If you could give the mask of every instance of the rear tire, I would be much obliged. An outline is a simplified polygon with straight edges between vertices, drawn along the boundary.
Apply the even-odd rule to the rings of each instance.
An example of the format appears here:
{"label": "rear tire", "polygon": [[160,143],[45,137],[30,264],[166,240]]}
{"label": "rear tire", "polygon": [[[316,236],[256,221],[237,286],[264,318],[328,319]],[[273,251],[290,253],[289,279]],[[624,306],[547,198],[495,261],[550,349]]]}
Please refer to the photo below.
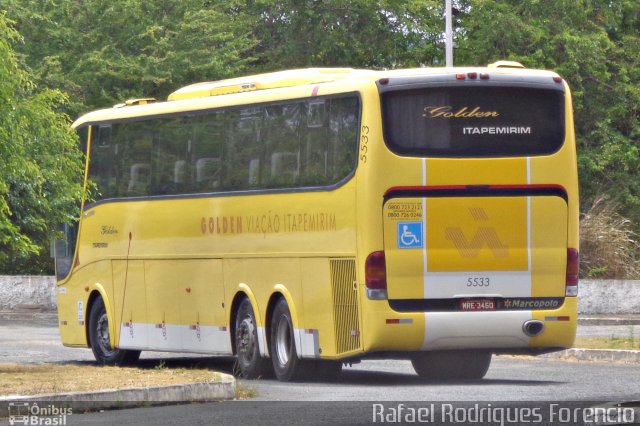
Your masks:
{"label": "rear tire", "polygon": [[282,381],[292,381],[305,379],[311,377],[311,365],[299,358],[295,346],[294,329],[289,308],[285,299],[280,299],[275,306],[272,316],[270,326],[270,353],[274,371],[277,378]]}
{"label": "rear tire", "polygon": [[484,351],[480,350],[472,351],[458,350],[460,351],[443,351],[423,352],[414,355],[411,361],[415,371],[422,378],[426,380],[478,380],[483,378],[486,374],[490,365],[492,355],[490,351]]}
{"label": "rear tire", "polygon": [[256,379],[267,376],[270,372],[270,364],[268,359],[262,357],[259,350],[259,344],[256,318],[251,304],[249,300],[245,298],[239,305],[235,320],[235,346],[240,376],[247,379]]}
{"label": "rear tire", "polygon": [[128,350],[112,348],[110,339],[109,324],[105,306],[102,298],[97,298],[90,309],[89,320],[89,342],[95,358],[100,364],[107,365],[126,365],[135,363],[139,359],[141,351],[135,350]]}

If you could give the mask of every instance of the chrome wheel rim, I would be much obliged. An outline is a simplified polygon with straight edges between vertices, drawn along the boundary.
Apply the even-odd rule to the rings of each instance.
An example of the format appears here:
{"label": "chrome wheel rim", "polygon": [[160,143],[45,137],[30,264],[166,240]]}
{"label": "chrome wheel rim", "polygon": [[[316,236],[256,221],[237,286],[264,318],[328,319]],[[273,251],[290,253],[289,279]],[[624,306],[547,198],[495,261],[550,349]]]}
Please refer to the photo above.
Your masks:
{"label": "chrome wheel rim", "polygon": [[279,364],[283,366],[288,364],[290,358],[291,340],[291,330],[287,316],[280,316],[276,330],[276,354]]}
{"label": "chrome wheel rim", "polygon": [[237,332],[237,346],[238,354],[243,356],[247,359],[251,359],[255,351],[256,340],[255,337],[255,327],[253,322],[250,317],[245,317],[239,325]]}
{"label": "chrome wheel rim", "polygon": [[107,356],[111,355],[114,352],[111,346],[110,339],[109,327],[107,314],[103,313],[97,322],[96,327],[97,336],[98,344],[102,352]]}

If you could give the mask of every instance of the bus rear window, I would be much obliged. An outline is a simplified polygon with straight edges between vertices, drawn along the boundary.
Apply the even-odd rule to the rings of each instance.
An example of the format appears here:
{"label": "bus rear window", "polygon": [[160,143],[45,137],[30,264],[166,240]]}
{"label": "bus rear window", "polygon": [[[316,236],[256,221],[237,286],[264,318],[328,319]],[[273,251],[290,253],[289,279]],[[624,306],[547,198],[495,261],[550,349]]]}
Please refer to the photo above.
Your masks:
{"label": "bus rear window", "polygon": [[564,92],[560,90],[514,87],[500,87],[490,86],[476,87],[462,86],[458,87],[437,87],[390,91],[382,94],[382,101],[385,139],[388,148],[400,155],[434,157],[505,157],[542,155],[554,153],[562,146],[565,137],[564,108]]}

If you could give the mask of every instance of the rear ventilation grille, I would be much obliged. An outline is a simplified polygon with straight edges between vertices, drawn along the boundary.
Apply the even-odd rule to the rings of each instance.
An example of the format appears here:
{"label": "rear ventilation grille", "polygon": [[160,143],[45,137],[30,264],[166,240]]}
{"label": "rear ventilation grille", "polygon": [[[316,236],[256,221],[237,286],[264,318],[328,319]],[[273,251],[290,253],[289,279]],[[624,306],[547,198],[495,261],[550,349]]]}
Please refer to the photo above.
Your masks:
{"label": "rear ventilation grille", "polygon": [[355,260],[349,259],[335,259],[330,261],[332,283],[333,303],[334,321],[336,341],[336,354],[339,354],[360,349],[360,334],[356,276],[355,265]]}

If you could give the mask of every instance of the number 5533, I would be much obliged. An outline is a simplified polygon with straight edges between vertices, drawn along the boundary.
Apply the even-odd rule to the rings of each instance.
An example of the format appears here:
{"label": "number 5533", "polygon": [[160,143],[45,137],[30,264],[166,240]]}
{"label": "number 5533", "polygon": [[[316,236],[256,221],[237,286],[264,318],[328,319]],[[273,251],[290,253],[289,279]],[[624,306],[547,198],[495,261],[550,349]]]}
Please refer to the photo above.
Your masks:
{"label": "number 5533", "polygon": [[490,278],[488,277],[469,277],[467,280],[467,287],[486,287],[490,286]]}

